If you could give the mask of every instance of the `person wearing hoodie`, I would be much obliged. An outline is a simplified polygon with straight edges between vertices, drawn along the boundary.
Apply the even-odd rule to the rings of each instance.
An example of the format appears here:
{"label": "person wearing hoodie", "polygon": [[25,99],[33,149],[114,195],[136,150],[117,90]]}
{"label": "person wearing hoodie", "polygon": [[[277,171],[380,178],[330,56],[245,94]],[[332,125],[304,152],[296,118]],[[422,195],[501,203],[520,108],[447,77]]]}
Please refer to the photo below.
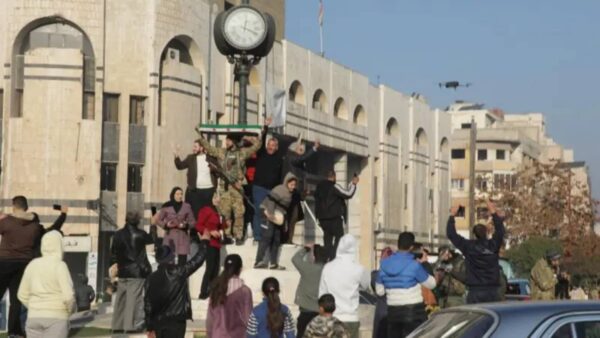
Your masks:
{"label": "person wearing hoodie", "polygon": [[79,274],[79,280],[78,285],[76,284],[75,288],[75,292],[77,307],[77,311],[80,312],[85,311],[89,311],[91,307],[92,302],[96,297],[94,289],[89,285],[88,286],[89,281],[88,277],[82,274]]}
{"label": "person wearing hoodie", "polygon": [[455,247],[462,252],[465,258],[467,295],[466,304],[484,303],[500,301],[500,296],[498,291],[500,286],[501,274],[499,262],[499,252],[504,239],[505,230],[503,220],[496,207],[492,202],[488,201],[488,209],[492,216],[494,227],[494,233],[491,239],[488,238],[488,231],[486,226],[481,224],[474,225],[473,231],[476,239],[470,240],[466,239],[457,233],[455,223],[455,216],[459,209],[454,207],[448,220],[447,227],[447,234],[448,238]]}
{"label": "person wearing hoodie", "polygon": [[327,261],[327,254],[322,246],[318,245],[307,245],[298,251],[292,258],[292,262],[300,274],[300,280],[296,291],[295,304],[299,306],[300,313],[297,322],[297,336],[302,337],[309,322],[315,317],[319,315],[319,306],[318,302],[319,284],[324,265]]}
{"label": "person wearing hoodie", "polygon": [[57,231],[51,231],[44,235],[41,241],[41,247],[42,257],[34,259],[26,268],[18,291],[18,298],[28,310],[28,317],[26,325],[27,338],[42,338],[46,337],[61,338],[67,338],[69,331],[69,317],[75,308],[75,298],[72,280],[67,266],[63,259],[63,252],[62,235]]}
{"label": "person wearing hoodie", "polygon": [[262,144],[261,140],[255,137],[248,139],[253,144],[249,147],[239,148],[236,142],[240,140],[233,134],[226,135],[225,148],[218,148],[210,144],[209,141],[201,137],[198,141],[203,148],[206,149],[207,154],[217,159],[219,167],[222,171],[220,174],[225,176],[229,182],[221,179],[219,184],[218,191],[221,201],[219,207],[220,213],[224,218],[228,229],[232,229],[237,245],[243,245],[243,225],[245,209],[244,210],[243,188],[247,183],[245,175],[245,161],[260,149]]}
{"label": "person wearing hoodie", "polygon": [[360,325],[358,312],[359,304],[359,291],[368,289],[370,282],[370,273],[366,269],[356,262],[357,250],[357,241],[352,235],[348,234],[342,237],[338,246],[336,258],[324,266],[321,277],[319,288],[319,295],[331,294],[336,298],[337,308],[334,314],[345,324],[352,338],[358,338]]}
{"label": "person wearing hoodie", "polygon": [[246,330],[253,304],[252,297],[252,292],[240,277],[243,265],[242,258],[236,254],[226,256],[224,264],[224,269],[220,276],[214,281],[210,290],[210,296],[208,312],[206,322],[207,336],[213,338],[246,338]]}
{"label": "person wearing hoodie", "polygon": [[149,234],[138,228],[141,216],[138,212],[129,211],[126,215],[126,223],[124,227],[116,231],[113,237],[111,249],[111,265],[116,263],[118,270],[118,285],[115,297],[112,325],[112,331],[139,332],[143,330],[144,323],[143,310],[144,300],[143,295],[145,279],[152,271],[146,252],[146,245],[154,244],[154,238]]}
{"label": "person wearing hoodie", "polygon": [[8,288],[9,294],[10,306],[8,316],[8,336],[24,336],[24,329],[20,321],[21,309],[21,303],[17,296],[19,285],[27,264],[35,257],[36,251],[36,243],[39,244],[40,237],[42,236],[42,228],[36,220],[34,214],[27,212],[28,208],[28,204],[27,199],[23,196],[17,196],[12,199],[12,205],[13,213],[9,215],[0,215],[0,222],[0,295],[4,295]]}
{"label": "person wearing hoodie", "polygon": [[351,338],[344,325],[340,320],[333,316],[334,311],[336,310],[335,299],[332,294],[324,294],[318,299],[319,315],[313,319],[309,323],[305,333],[302,336],[298,335],[298,337],[309,338],[320,338],[324,337],[337,338]]}
{"label": "person wearing hoodie", "polygon": [[406,337],[416,328],[427,319],[427,315],[422,292],[422,286],[431,290],[437,285],[434,277],[428,274],[423,266],[415,257],[412,251],[415,244],[415,237],[413,233],[404,232],[399,235],[397,252],[382,262],[376,283],[376,293],[381,296],[386,294],[388,308],[387,319],[388,337]]}
{"label": "person wearing hoodie", "polygon": [[294,320],[290,310],[286,305],[282,304],[279,297],[280,287],[278,280],[273,277],[268,277],[263,281],[262,290],[264,297],[263,301],[253,309],[248,321],[247,334],[247,338],[295,338]]}
{"label": "person wearing hoodie", "polygon": [[294,174],[288,173],[285,178],[284,183],[275,187],[264,200],[260,207],[264,215],[264,221],[261,225],[262,229],[261,241],[258,247],[254,268],[260,269],[268,267],[263,261],[267,252],[269,252],[270,269],[281,270],[286,269],[278,264],[279,254],[279,250],[281,243],[281,239],[282,229],[285,225],[285,217],[292,200],[292,195],[296,187],[297,179]]}
{"label": "person wearing hoodie", "polygon": [[150,338],[184,338],[186,331],[186,321],[192,319],[191,299],[188,282],[189,277],[202,266],[206,257],[206,249],[210,235],[206,232],[201,238],[198,251],[185,265],[175,264],[176,251],[171,246],[165,245],[159,247],[156,251],[156,259],[159,264],[158,269],[147,277],[144,284],[144,307],[146,328]]}

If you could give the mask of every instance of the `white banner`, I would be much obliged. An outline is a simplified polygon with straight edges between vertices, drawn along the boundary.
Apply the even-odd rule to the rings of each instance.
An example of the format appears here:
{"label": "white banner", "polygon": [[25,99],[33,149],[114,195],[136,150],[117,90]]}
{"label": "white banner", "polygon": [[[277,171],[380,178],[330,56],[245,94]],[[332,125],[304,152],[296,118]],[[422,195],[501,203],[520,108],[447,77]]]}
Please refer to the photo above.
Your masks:
{"label": "white banner", "polygon": [[271,116],[272,120],[270,127],[274,128],[281,127],[285,126],[286,121],[287,109],[287,94],[285,90],[279,89],[274,87],[272,83],[267,83],[266,90],[266,102],[267,116]]}

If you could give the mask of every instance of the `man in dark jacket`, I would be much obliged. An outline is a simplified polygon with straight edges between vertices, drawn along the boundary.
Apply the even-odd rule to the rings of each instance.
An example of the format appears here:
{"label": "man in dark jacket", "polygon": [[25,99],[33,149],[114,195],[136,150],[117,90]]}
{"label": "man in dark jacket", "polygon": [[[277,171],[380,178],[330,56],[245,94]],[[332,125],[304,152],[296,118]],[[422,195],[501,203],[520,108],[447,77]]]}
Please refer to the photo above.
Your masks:
{"label": "man in dark jacket", "polygon": [[88,277],[82,274],[79,274],[79,280],[77,284],[76,282],[75,289],[75,295],[77,306],[77,311],[80,312],[85,311],[89,311],[91,307],[91,302],[95,299],[95,294],[94,289],[87,283],[89,282]]}
{"label": "man in dark jacket", "polygon": [[[252,190],[252,195],[254,206],[260,206],[271,190],[281,183],[282,178],[281,174],[283,163],[283,155],[279,148],[279,142],[277,138],[273,137],[267,141],[268,126],[271,122],[271,118],[266,118],[262,136],[262,145],[256,154],[255,168],[255,172]],[[260,242],[261,238],[261,222],[262,216],[260,212],[255,212],[253,217],[252,228],[255,242]]]}
{"label": "man in dark jacket", "polygon": [[192,319],[191,300],[188,283],[188,278],[201,267],[206,257],[206,250],[210,235],[207,230],[201,238],[200,249],[184,266],[174,264],[175,255],[174,250],[169,246],[160,246],[156,252],[156,259],[159,264],[158,269],[147,278],[144,285],[145,295],[144,300],[145,320],[149,337],[162,338],[184,338],[186,331],[186,320]]}
{"label": "man in dark jacket", "polygon": [[289,148],[290,151],[286,157],[284,162],[283,173],[286,174],[291,172],[293,174],[298,178],[298,185],[293,195],[291,204],[287,216],[288,227],[287,232],[283,234],[283,243],[292,243],[294,235],[296,223],[304,219],[303,209],[301,203],[305,198],[307,192],[306,189],[307,163],[317,152],[320,146],[319,140],[316,140],[312,148],[307,150],[305,146],[302,143],[300,138],[298,141],[292,144]]}
{"label": "man in dark jacket", "polygon": [[447,236],[454,246],[462,252],[465,258],[466,268],[467,304],[491,302],[500,301],[498,290],[500,283],[499,251],[503,242],[505,231],[502,217],[498,213],[496,206],[492,203],[488,201],[488,209],[492,216],[495,231],[491,239],[488,239],[487,226],[480,224],[475,225],[473,231],[475,236],[475,240],[468,240],[458,234],[455,225],[455,216],[458,208],[453,208],[447,224]]}
{"label": "man in dark jacket", "polygon": [[116,263],[118,268],[118,285],[114,303],[114,308],[112,324],[113,331],[138,332],[142,331],[144,325],[143,308],[143,291],[144,279],[150,274],[152,269],[146,254],[146,245],[153,244],[154,240],[151,235],[137,228],[140,222],[140,214],[137,212],[128,212],[126,216],[126,223],[124,227],[114,233],[111,249],[111,265]]}
{"label": "man in dark jacket", "polygon": [[340,238],[344,235],[344,219],[346,216],[346,200],[352,198],[356,190],[356,187],[359,181],[358,177],[354,176],[347,189],[342,188],[341,186],[336,184],[336,174],[333,170],[328,173],[327,179],[318,184],[314,195],[316,207],[316,216],[324,233],[324,246],[331,260],[335,257]]}
{"label": "man in dark jacket", "polygon": [[212,172],[209,163],[214,163],[215,159],[207,155],[205,149],[201,145],[199,139],[193,143],[192,154],[188,155],[183,161],[180,157],[180,148],[178,145],[174,151],[175,159],[175,165],[178,170],[183,170],[187,169],[187,186],[185,194],[185,201],[191,205],[195,217],[197,217],[199,211],[202,207],[211,205],[216,185],[217,179],[216,175]]}
{"label": "man in dark jacket", "polygon": [[13,213],[10,215],[0,215],[0,236],[2,237],[0,243],[0,299],[8,288],[9,292],[10,306],[8,318],[8,336],[25,336],[24,331],[20,321],[21,309],[21,304],[17,297],[17,292],[25,269],[28,263],[34,258],[36,251],[36,243],[39,244],[42,233],[42,228],[36,220],[34,214],[27,212],[28,208],[28,204],[27,199],[23,196],[17,196],[12,199],[12,205]]}

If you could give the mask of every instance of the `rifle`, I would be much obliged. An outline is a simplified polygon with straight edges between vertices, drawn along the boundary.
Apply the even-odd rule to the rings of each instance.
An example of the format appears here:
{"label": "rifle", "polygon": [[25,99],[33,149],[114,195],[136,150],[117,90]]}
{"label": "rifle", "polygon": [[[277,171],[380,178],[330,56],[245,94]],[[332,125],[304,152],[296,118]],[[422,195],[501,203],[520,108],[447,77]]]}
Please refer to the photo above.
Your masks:
{"label": "rifle", "polygon": [[244,191],[236,186],[233,180],[229,177],[227,175],[223,170],[221,166],[218,163],[208,162],[210,168],[214,170],[219,178],[223,179],[228,188],[232,188],[238,192],[248,204],[250,206],[254,209],[255,213],[257,210],[256,208],[250,199],[245,195]]}

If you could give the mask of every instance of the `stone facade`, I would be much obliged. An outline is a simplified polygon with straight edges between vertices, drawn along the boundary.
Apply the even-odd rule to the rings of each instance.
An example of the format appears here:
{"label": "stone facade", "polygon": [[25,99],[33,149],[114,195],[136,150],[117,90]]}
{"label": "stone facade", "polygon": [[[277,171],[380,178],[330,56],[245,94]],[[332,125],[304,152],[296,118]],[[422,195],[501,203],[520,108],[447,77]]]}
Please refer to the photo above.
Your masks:
{"label": "stone facade", "polygon": [[[111,232],[123,224],[127,208],[144,209],[146,219],[150,216],[150,206],[163,204],[173,186],[185,186],[185,173],[174,168],[172,147],[178,143],[187,150],[197,136],[193,126],[208,121],[223,123],[235,122],[237,114],[237,91],[232,74],[233,68],[217,51],[210,35],[212,23],[222,4],[206,0],[127,0],[8,0],[0,2],[0,63],[3,72],[0,87],[3,98],[0,192],[4,208],[8,206],[13,195],[23,194],[30,198],[32,208],[48,223],[56,216],[51,209],[53,203],[70,204],[71,210],[64,233],[92,237],[92,253],[102,251]],[[450,117],[447,112],[430,108],[422,96],[408,96],[383,85],[372,85],[365,76],[285,40],[281,28],[273,50],[251,73],[248,102],[249,123],[262,123],[268,87],[286,90],[289,96],[287,125],[279,132],[285,143],[300,133],[309,144],[319,139],[324,147],[313,166],[315,178],[332,168],[337,171],[340,183],[347,182],[355,172],[362,178],[357,194],[349,203],[348,230],[360,238],[360,261],[371,268],[376,262],[376,249],[386,245],[395,245],[398,233],[405,230],[416,231],[418,240],[435,246],[445,239],[443,226],[449,205]],[[251,3],[272,12],[280,28],[284,26],[284,1],[257,1]],[[307,224],[298,235],[300,241],[319,237],[319,230]],[[88,259],[87,270],[95,267]]]}

